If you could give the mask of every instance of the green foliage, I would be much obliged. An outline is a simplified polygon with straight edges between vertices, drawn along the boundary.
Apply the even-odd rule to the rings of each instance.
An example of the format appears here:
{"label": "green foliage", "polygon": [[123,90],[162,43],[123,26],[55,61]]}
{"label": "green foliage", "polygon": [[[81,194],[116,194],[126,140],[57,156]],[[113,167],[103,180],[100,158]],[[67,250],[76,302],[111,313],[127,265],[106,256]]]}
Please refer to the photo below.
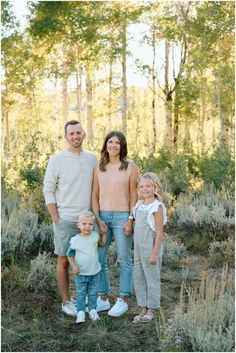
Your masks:
{"label": "green foliage", "polygon": [[235,326],[234,319],[234,306],[233,283],[233,274],[229,272],[227,268],[223,268],[220,278],[203,275],[199,289],[187,289],[188,298],[185,304],[185,288],[183,284],[180,295],[180,302],[179,306],[175,311],[175,316],[170,322],[167,338],[173,341],[176,351],[223,352],[228,352],[233,351],[234,347]]}
{"label": "green foliage", "polygon": [[210,264],[215,267],[221,267],[226,263],[230,266],[234,267],[235,261],[235,244],[233,239],[231,238],[230,238],[225,241],[219,242],[214,242],[210,244],[209,249],[209,256]]}
{"label": "green foliage", "polygon": [[7,266],[12,266],[23,259],[30,259],[36,256],[39,251],[53,252],[53,232],[52,227],[44,223],[39,226],[38,223],[38,215],[33,211],[26,208],[22,201],[18,197],[4,192],[2,196],[2,220],[1,224],[2,244],[1,242],[2,260],[3,264]]}
{"label": "green foliage", "polygon": [[203,156],[199,162],[199,171],[200,175],[206,183],[214,183],[216,189],[220,189],[223,185],[229,190],[234,190],[234,182],[235,178],[234,169],[234,161],[226,145],[214,146],[212,153],[205,152]]}
{"label": "green foliage", "polygon": [[2,249],[2,261],[5,263],[9,263],[13,265],[15,261],[24,258],[28,258],[35,253],[34,242],[39,232],[37,225],[38,218],[36,214],[30,210],[25,209],[20,200],[12,196],[3,195],[2,206],[2,220],[1,224],[2,242],[1,251]]}
{"label": "green foliage", "polygon": [[30,261],[30,269],[29,274],[26,281],[26,286],[30,291],[39,292],[44,290],[49,291],[56,292],[58,291],[56,283],[55,274],[55,262],[51,257],[50,259],[50,255],[44,252],[39,254],[36,258]]}
{"label": "green foliage", "polygon": [[49,222],[49,218],[44,199],[43,190],[43,180],[49,156],[55,151],[52,144],[48,143],[42,155],[42,134],[36,131],[33,135],[29,136],[28,140],[20,147],[18,153],[3,161],[3,165],[2,182],[5,190],[13,193],[17,193],[24,202],[38,214],[39,222],[45,221]]}
{"label": "green foliage", "polygon": [[174,217],[176,217],[178,224],[183,225],[204,226],[209,225],[213,228],[231,228],[234,224],[234,202],[232,196],[227,192],[225,190],[217,191],[213,184],[211,184],[203,187],[201,191],[195,194],[189,194],[187,195],[181,194],[175,204],[176,208]]}
{"label": "green foliage", "polygon": [[181,259],[183,258],[186,253],[186,249],[184,245],[172,240],[171,237],[166,234],[164,234],[163,245],[163,264],[168,266],[169,267],[173,268],[178,267]]}

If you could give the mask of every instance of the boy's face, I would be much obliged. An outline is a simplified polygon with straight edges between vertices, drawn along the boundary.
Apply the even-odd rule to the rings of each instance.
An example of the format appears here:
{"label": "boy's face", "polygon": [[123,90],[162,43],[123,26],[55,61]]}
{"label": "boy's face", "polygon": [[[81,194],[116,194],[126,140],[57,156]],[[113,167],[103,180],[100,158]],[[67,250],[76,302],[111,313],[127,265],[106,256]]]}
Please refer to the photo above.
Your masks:
{"label": "boy's face", "polygon": [[88,235],[93,231],[94,223],[93,219],[90,217],[82,217],[84,218],[80,218],[80,220],[78,222],[78,228],[80,228],[80,231],[82,235]]}

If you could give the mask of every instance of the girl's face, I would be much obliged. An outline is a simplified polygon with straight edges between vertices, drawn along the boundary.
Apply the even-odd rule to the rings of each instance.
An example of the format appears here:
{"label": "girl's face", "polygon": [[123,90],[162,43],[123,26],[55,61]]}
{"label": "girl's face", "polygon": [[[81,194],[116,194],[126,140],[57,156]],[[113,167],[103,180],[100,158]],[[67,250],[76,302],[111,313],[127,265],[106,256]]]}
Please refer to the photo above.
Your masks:
{"label": "girl's face", "polygon": [[141,196],[146,199],[153,198],[154,196],[154,185],[148,180],[144,178],[141,178],[138,184],[138,189]]}
{"label": "girl's face", "polygon": [[120,156],[121,146],[120,147],[120,142],[117,136],[114,136],[109,139],[108,140],[106,145],[107,151],[110,157],[111,156],[116,157],[116,156]]}
{"label": "girl's face", "polygon": [[80,231],[82,235],[88,235],[93,231],[94,223],[93,219],[89,217],[84,217],[80,219],[78,223],[78,228],[80,228]]}

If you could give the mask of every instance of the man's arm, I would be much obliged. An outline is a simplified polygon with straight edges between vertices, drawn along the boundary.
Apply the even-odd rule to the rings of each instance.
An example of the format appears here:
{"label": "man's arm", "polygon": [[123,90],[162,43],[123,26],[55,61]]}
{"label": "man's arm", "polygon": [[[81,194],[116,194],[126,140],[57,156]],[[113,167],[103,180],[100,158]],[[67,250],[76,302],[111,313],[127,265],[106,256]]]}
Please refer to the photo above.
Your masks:
{"label": "man's arm", "polygon": [[56,203],[56,198],[55,194],[57,186],[57,174],[55,168],[55,163],[54,163],[52,158],[50,158],[48,164],[45,175],[44,180],[44,185],[43,189],[45,200],[47,207],[49,213],[51,217],[53,223],[57,223],[59,219],[59,216]]}
{"label": "man's arm", "polygon": [[59,216],[57,208],[55,203],[50,203],[52,204],[49,204],[48,203],[47,208],[52,220],[52,222],[56,224],[58,222],[59,218]]}

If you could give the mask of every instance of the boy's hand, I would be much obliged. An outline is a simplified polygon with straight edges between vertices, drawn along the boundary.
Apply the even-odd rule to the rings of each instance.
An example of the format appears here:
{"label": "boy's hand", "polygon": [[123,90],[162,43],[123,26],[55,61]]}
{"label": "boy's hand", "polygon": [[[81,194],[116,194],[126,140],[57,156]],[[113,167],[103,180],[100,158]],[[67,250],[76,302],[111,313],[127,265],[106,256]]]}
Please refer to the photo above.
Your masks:
{"label": "boy's hand", "polygon": [[157,263],[157,256],[152,254],[149,259],[149,264],[154,265],[158,264]]}
{"label": "boy's hand", "polygon": [[72,270],[73,268],[73,271],[74,274],[79,274],[80,272],[79,268],[77,266],[73,266]]}

